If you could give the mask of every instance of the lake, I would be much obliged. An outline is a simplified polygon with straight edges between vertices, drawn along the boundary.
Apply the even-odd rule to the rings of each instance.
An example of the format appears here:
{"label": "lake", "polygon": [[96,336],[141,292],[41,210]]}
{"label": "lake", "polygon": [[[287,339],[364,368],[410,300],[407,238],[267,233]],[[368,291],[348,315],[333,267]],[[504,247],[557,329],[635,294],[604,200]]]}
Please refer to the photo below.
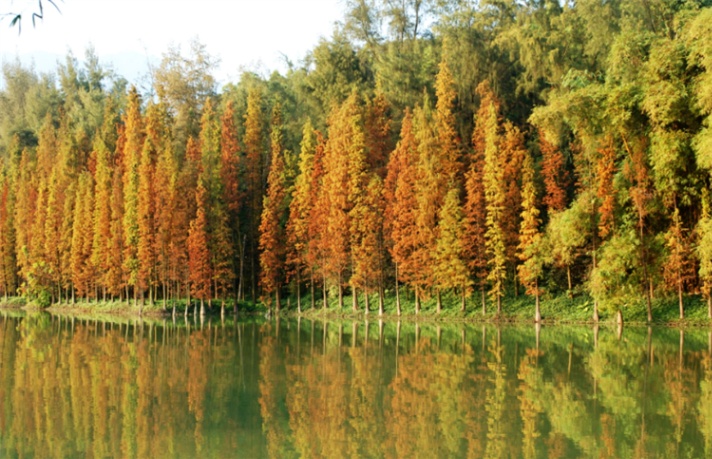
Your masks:
{"label": "lake", "polygon": [[509,327],[367,322],[271,321],[142,322],[113,323],[44,315],[0,318],[0,457],[137,457],[278,458],[301,457],[423,457],[549,457],[712,457],[712,364],[709,329],[626,328],[619,339],[615,329],[582,327]]}

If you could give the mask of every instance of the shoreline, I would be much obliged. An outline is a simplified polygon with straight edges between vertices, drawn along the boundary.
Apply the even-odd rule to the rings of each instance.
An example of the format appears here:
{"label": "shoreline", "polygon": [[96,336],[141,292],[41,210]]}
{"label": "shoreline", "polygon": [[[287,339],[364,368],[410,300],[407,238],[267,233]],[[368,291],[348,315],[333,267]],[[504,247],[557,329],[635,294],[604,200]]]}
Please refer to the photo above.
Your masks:
{"label": "shoreline", "polygon": [[[342,321],[376,321],[454,325],[459,324],[480,325],[536,325],[533,308],[529,309],[509,305],[499,318],[493,310],[484,315],[480,310],[470,309],[464,313],[459,310],[445,309],[439,314],[432,308],[423,308],[419,315],[407,306],[400,316],[388,306],[383,315],[379,315],[377,310],[371,310],[367,313],[363,308],[354,312],[350,306],[340,309],[335,304],[326,309],[320,307],[303,309],[300,315],[294,306],[269,314],[266,306],[260,303],[256,305],[248,304],[239,306],[235,315],[232,304],[225,307],[225,318],[244,317],[264,317],[268,320],[281,319],[296,319]],[[16,297],[8,301],[0,301],[0,311],[21,311],[25,313],[45,312],[54,315],[78,317],[101,320],[123,319],[170,320],[174,317],[172,307],[163,308],[162,304],[144,305],[140,314],[137,306],[124,302],[95,302],[68,304],[56,304],[44,308]],[[635,315],[631,314],[628,320],[624,312],[622,326],[640,327],[699,328],[712,327],[712,321],[705,316],[701,318],[700,311],[694,310],[682,320],[673,318],[654,320],[650,323],[643,320],[636,320]],[[582,316],[581,312],[571,309],[560,317],[552,317],[552,311],[548,311],[538,323],[542,326],[555,326],[560,325],[617,327],[616,314],[601,314],[601,319],[597,322]],[[220,306],[206,308],[205,318],[221,317]],[[185,318],[185,305],[181,304],[176,310],[175,319]],[[192,309],[187,315],[189,317],[200,316]],[[542,306],[542,311],[551,308]]]}

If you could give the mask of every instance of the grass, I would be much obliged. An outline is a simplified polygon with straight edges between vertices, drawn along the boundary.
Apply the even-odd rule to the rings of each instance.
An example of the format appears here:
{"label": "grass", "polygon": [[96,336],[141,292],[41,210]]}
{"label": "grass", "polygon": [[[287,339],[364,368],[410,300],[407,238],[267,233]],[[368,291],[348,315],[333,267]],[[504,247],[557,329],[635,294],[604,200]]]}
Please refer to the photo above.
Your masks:
{"label": "grass", "polygon": [[[465,313],[461,312],[461,296],[448,293],[442,294],[442,310],[438,315],[435,298],[429,298],[421,302],[421,312],[415,315],[413,294],[403,289],[401,293],[402,316],[398,318],[394,291],[387,291],[384,300],[384,320],[486,323],[534,323],[534,298],[524,295],[510,295],[502,299],[502,315],[497,317],[496,304],[490,298],[486,298],[486,311],[483,315],[480,293],[476,293],[467,299]],[[553,324],[562,323],[583,324],[592,323],[594,299],[579,290],[572,298],[565,294],[543,296],[539,305],[544,323]],[[680,321],[677,298],[656,298],[652,303],[653,323],[660,325],[691,326],[709,325],[706,302],[700,296],[687,296],[685,300],[685,319]],[[74,304],[53,305],[45,310],[53,313],[79,315],[86,317],[111,316],[138,317],[140,309],[132,302],[110,301],[78,301]],[[363,319],[365,303],[363,295],[359,296],[358,312],[352,312],[352,296],[344,295],[344,308],[339,310],[337,297],[333,293],[329,295],[327,310],[322,309],[322,298],[319,293],[315,299],[315,308],[311,308],[311,298],[308,293],[302,297],[302,317],[310,318],[351,319]],[[625,324],[645,324],[647,320],[645,298],[621,306]],[[161,318],[172,316],[172,303],[168,302],[164,310],[161,300],[152,305],[144,304],[142,313],[144,317]],[[254,315],[263,314],[269,309],[265,304],[240,301],[236,306],[241,315]],[[20,297],[12,297],[0,302],[1,309],[42,309]],[[297,297],[289,297],[283,301],[280,316],[297,316]],[[615,308],[604,304],[599,306],[599,316],[602,323],[615,324]],[[378,313],[378,295],[370,295],[370,315],[375,318]],[[206,312],[211,315],[220,314],[220,303],[215,301],[210,308],[206,302]],[[188,300],[178,300],[176,304],[176,314],[184,315]],[[234,300],[228,300],[225,305],[226,315],[233,315]],[[197,302],[193,301],[189,313],[193,314]]]}
{"label": "grass", "polygon": [[[461,297],[450,294],[442,294],[442,311],[438,315],[435,297],[421,302],[421,313],[416,316],[413,296],[401,293],[402,319],[453,322],[498,322],[533,323],[535,302],[533,297],[522,295],[517,296],[511,295],[502,299],[502,315],[498,318],[495,301],[486,297],[486,311],[483,315],[480,293],[478,292],[467,299],[465,313],[461,312]],[[585,293],[578,292],[571,298],[565,294],[542,297],[540,303],[542,319],[545,323],[576,323],[583,324],[592,323],[594,303],[593,299]],[[653,324],[662,325],[709,325],[706,302],[699,296],[685,297],[685,319],[680,321],[677,298],[656,298],[652,303]],[[364,315],[364,296],[359,296],[359,312],[352,312],[352,297],[348,295],[344,296],[344,308],[339,310],[338,301],[334,294],[328,300],[327,310],[322,309],[322,299],[319,295],[316,299],[316,308],[312,309],[310,294],[302,298],[302,315],[308,317],[319,317],[326,315],[335,318],[356,318]],[[623,305],[621,310],[625,324],[647,324],[645,298],[637,302]],[[395,295],[387,292],[384,302],[384,315],[387,320],[397,318]],[[617,309],[604,304],[599,306],[599,317],[601,322],[614,324]],[[370,315],[378,315],[378,298],[373,294],[370,299]],[[283,308],[283,315],[296,315],[296,299],[291,299],[291,308]]]}

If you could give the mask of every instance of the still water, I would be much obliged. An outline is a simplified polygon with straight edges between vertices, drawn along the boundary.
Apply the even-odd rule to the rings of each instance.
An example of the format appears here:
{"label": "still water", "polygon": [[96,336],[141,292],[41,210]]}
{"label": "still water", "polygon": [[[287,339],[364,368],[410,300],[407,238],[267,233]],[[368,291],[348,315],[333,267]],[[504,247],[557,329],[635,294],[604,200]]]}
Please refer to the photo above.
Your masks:
{"label": "still water", "polygon": [[282,321],[278,323],[248,321],[107,323],[38,315],[0,318],[0,457],[142,457],[278,458],[301,457],[474,457],[712,457],[712,363],[709,330],[626,329],[619,339],[615,330],[559,327],[509,327],[363,322]]}

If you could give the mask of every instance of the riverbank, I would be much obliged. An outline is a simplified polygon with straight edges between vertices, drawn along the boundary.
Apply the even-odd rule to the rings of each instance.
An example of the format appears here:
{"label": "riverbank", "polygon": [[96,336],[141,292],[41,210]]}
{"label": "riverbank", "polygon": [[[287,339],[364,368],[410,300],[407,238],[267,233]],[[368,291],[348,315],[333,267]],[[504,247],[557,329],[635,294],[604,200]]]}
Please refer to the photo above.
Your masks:
{"label": "riverbank", "polygon": [[[387,320],[481,323],[534,323],[534,315],[535,303],[534,298],[522,295],[506,297],[502,301],[502,313],[498,316],[496,306],[488,297],[484,313],[479,296],[476,303],[474,297],[468,298],[465,311],[461,312],[461,298],[453,295],[442,295],[442,310],[437,312],[436,300],[432,298],[422,302],[420,311],[416,316],[413,298],[406,295],[401,296],[401,316],[397,314],[395,296],[387,295],[384,301],[384,316],[378,316],[378,298],[374,294],[370,299],[370,310],[366,314],[364,297],[360,295],[357,312],[352,310],[352,296],[344,296],[343,308],[339,309],[337,300],[333,298],[329,300],[328,307],[324,310],[322,299],[317,298],[313,309],[309,297],[302,300],[302,318],[362,319],[367,316]],[[593,324],[593,299],[582,293],[572,298],[562,295],[542,297],[540,307],[543,324]],[[665,326],[710,326],[712,322],[708,319],[706,302],[700,297],[688,297],[685,301],[685,318],[680,320],[678,307],[676,298],[655,298],[651,305],[653,320],[651,324]],[[647,316],[645,299],[637,303],[624,305],[621,309],[624,323],[628,325],[647,325]],[[599,323],[616,325],[616,311],[599,305]],[[291,306],[282,310],[280,316],[299,316],[295,300],[291,300]]]}
{"label": "riverbank", "polygon": [[[343,308],[339,308],[337,297],[329,298],[328,307],[324,310],[322,298],[315,298],[314,307],[308,294],[302,298],[302,313],[298,313],[296,297],[284,300],[279,316],[292,317],[362,320],[366,317],[388,321],[406,321],[452,323],[520,323],[525,324],[534,322],[534,299],[525,295],[505,297],[502,302],[502,314],[497,316],[496,305],[488,299],[484,313],[480,297],[468,299],[465,312],[461,312],[461,298],[453,295],[442,295],[442,310],[438,313],[435,299],[431,298],[422,302],[420,313],[415,313],[413,298],[406,293],[401,296],[401,316],[397,314],[395,296],[387,294],[384,301],[384,313],[380,317],[378,313],[378,299],[376,295],[370,296],[370,309],[366,313],[364,296],[359,296],[358,311],[352,310],[352,296],[344,296]],[[160,302],[144,305],[141,309],[132,302],[108,301],[79,301],[73,304],[56,304],[43,309],[19,296],[0,301],[0,309],[35,311],[40,310],[55,314],[100,318],[107,317],[166,319],[172,317],[174,305]],[[543,297],[540,306],[543,324],[593,324],[593,300],[583,293],[570,298],[566,295]],[[707,316],[707,305],[701,297],[687,297],[685,303],[685,319],[680,320],[676,298],[657,298],[652,302],[653,325],[672,326],[708,326],[712,323]],[[624,323],[628,325],[647,325],[646,303],[642,300],[638,303],[625,305],[621,308]],[[238,302],[237,309],[239,315],[267,315],[268,308],[264,303]],[[599,309],[599,323],[616,325],[615,311],[602,305]],[[206,315],[221,316],[221,307],[217,301],[211,306],[206,305]],[[185,316],[186,300],[176,302],[176,316]],[[234,315],[235,310],[233,300],[225,303],[225,315]],[[194,301],[189,311],[190,316],[197,313]]]}

